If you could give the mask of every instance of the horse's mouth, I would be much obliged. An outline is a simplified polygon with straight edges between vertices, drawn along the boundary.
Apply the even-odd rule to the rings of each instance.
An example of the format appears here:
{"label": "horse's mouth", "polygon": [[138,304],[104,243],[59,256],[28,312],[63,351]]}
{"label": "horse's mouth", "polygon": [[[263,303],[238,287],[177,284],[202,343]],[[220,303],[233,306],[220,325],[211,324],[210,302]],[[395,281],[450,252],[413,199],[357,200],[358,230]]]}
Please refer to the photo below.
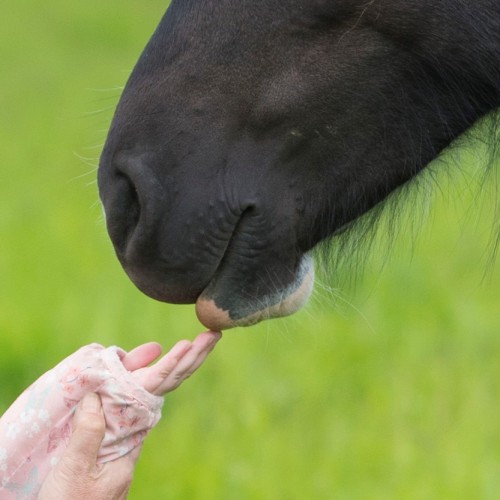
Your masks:
{"label": "horse's mouth", "polygon": [[[144,294],[163,302],[181,304],[195,304],[198,317],[205,326],[214,330],[250,325],[265,319],[292,314],[305,304],[311,292],[314,279],[314,268],[311,256],[303,252],[297,242],[293,223],[295,219],[295,205],[286,199],[280,199],[279,203],[244,194],[244,202],[237,195],[216,198],[222,184],[214,179],[212,186],[177,188],[175,184],[165,186],[150,172],[148,157],[126,153],[115,157],[113,165],[117,171],[100,169],[100,191],[105,209],[108,231],[115,247],[118,258],[129,277]],[[233,187],[225,190],[235,194],[241,191]]]}

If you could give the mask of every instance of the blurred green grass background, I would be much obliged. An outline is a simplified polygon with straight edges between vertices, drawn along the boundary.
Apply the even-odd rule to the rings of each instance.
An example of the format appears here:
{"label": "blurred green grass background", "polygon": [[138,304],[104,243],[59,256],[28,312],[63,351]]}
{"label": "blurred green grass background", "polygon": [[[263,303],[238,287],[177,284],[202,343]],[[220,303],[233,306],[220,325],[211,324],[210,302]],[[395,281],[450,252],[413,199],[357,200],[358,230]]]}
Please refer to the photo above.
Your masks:
{"label": "blurred green grass background", "polygon": [[[464,169],[439,164],[433,169],[439,185],[431,203],[425,193],[406,206],[389,258],[384,232],[392,223],[384,223],[370,257],[362,260],[366,271],[353,288],[336,291],[336,275],[324,276],[310,305],[295,317],[228,332],[202,371],[167,400],[163,420],[147,440],[130,499],[369,499],[500,498],[500,265],[487,263],[495,224],[495,189],[482,190],[478,180],[485,153],[479,146],[455,151]],[[180,338],[192,338],[201,328],[192,308],[159,304],[139,294],[118,266],[106,234],[95,183],[97,161],[120,89],[166,6],[166,1],[76,1],[11,2],[2,12],[0,36],[0,112],[2,167],[0,171],[0,412],[41,373],[84,344],[95,341],[130,348],[143,341],[157,340],[167,347]],[[414,218],[419,231],[412,237]],[[499,176],[497,167],[488,181]]]}

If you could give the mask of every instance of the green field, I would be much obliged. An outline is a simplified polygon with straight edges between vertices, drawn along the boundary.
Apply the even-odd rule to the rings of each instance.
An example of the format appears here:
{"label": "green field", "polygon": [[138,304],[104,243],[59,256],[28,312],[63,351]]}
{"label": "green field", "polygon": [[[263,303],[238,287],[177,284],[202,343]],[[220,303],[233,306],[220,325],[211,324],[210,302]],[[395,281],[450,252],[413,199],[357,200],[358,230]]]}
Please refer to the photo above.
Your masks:
{"label": "green field", "polygon": [[[130,497],[137,500],[178,499],[194,500],[359,499],[497,499],[500,495],[500,265],[489,261],[497,216],[495,188],[500,188],[498,167],[480,184],[484,150],[472,146],[455,152],[453,161],[434,165],[436,183],[428,176],[413,189],[413,198],[404,204],[394,243],[388,245],[387,228],[394,229],[391,220],[382,225],[372,251],[360,257],[365,271],[353,286],[342,287],[350,268],[331,263],[309,306],[295,317],[228,332],[205,367],[166,401],[164,418],[146,444]],[[147,340],[157,340],[167,347],[180,338],[191,338],[202,329],[191,306],[170,306],[154,302],[137,292],[119,267],[106,234],[95,183],[97,161],[120,89],[165,7],[165,0],[71,2],[26,0],[2,9],[0,40],[0,113],[2,166],[0,172],[0,408],[4,410],[24,387],[61,359],[86,343],[118,344],[127,349]]]}

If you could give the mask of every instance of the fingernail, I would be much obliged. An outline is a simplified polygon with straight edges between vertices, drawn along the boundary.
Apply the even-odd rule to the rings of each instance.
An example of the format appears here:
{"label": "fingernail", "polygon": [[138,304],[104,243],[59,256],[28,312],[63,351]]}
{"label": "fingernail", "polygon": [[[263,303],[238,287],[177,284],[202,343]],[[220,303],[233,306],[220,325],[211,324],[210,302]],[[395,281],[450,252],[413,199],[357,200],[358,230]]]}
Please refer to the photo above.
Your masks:
{"label": "fingernail", "polygon": [[84,411],[92,413],[98,413],[101,409],[101,402],[99,396],[95,393],[87,393],[81,402],[81,407]]}

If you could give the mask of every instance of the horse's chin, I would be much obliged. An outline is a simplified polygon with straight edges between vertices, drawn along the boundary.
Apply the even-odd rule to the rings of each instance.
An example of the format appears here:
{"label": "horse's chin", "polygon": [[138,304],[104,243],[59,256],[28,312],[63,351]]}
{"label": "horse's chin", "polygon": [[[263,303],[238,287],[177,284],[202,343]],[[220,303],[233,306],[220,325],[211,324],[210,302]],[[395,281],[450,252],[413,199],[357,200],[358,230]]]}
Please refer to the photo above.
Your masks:
{"label": "horse's chin", "polygon": [[304,306],[312,293],[314,282],[314,267],[312,257],[304,256],[294,281],[284,289],[263,297],[247,300],[245,304],[241,303],[241,311],[228,310],[218,304],[212,293],[204,292],[196,302],[196,314],[203,325],[212,330],[219,331],[240,326],[251,326],[263,320],[287,316],[296,312]]}

